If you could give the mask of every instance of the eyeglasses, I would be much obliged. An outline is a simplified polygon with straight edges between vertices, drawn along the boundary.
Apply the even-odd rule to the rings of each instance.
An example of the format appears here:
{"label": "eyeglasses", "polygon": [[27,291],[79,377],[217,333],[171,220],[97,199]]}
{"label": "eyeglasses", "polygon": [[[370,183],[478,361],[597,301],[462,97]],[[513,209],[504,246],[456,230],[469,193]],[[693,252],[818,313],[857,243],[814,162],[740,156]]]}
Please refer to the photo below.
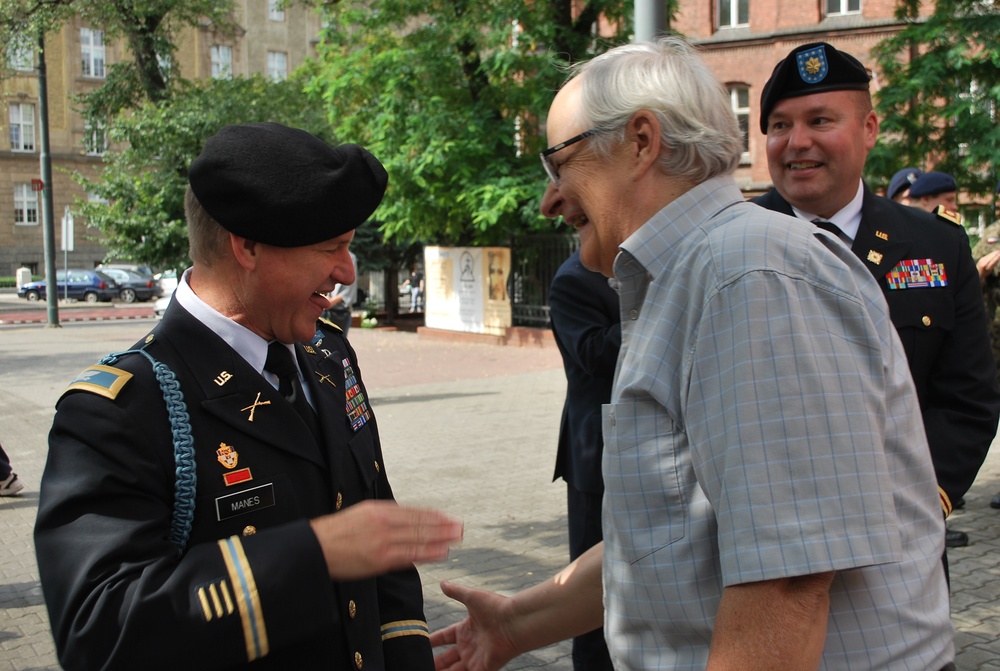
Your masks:
{"label": "eyeglasses", "polygon": [[559,177],[558,170],[549,157],[556,152],[604,130],[599,128],[592,128],[563,142],[546,149],[540,153],[540,159],[547,174],[554,185],[559,186]]}

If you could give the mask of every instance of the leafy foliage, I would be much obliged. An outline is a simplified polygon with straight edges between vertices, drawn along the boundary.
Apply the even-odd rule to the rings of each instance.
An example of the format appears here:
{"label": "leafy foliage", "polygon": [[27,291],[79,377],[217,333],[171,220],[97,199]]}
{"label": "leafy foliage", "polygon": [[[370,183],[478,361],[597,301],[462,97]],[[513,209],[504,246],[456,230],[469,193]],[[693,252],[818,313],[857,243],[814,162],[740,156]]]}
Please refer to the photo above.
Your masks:
{"label": "leafy foliage", "polygon": [[127,115],[119,115],[108,130],[111,141],[124,147],[121,151],[109,151],[105,156],[105,169],[98,179],[90,180],[81,175],[75,177],[90,193],[106,199],[108,203],[79,201],[75,208],[104,234],[109,258],[139,259],[154,266],[182,268],[187,266],[187,229],[184,221],[183,198],[187,183],[187,166],[201,151],[204,141],[226,124],[260,121],[274,121],[305,129],[329,142],[335,141],[317,105],[307,103],[301,81],[294,79],[273,83],[260,75],[246,78],[222,79],[181,83],[169,99],[156,103],[146,103]]}
{"label": "leafy foliage", "polygon": [[[546,182],[536,157],[544,142],[540,129],[550,100],[564,76],[560,67],[627,40],[629,3],[594,0],[584,5],[577,21],[571,19],[569,0],[529,3],[512,0],[478,4],[467,0],[377,0],[366,2],[348,0],[329,7],[330,19],[310,88],[324,100],[330,120],[341,140],[365,145],[385,164],[390,176],[390,188],[378,212],[385,237],[444,244],[495,244],[507,241],[513,234],[548,228],[537,207]],[[593,39],[593,24],[601,12],[620,27],[607,41]]]}
{"label": "leafy foliage", "polygon": [[867,166],[872,183],[885,185],[894,171],[906,166],[940,170],[953,174],[961,188],[975,194],[993,194],[998,178],[996,159],[1000,154],[1000,127],[997,116],[1000,99],[1000,13],[995,2],[979,0],[938,0],[932,16],[919,18],[920,0],[901,0],[896,17],[907,24],[902,31],[882,41],[874,53],[886,81],[877,95],[877,109],[882,120],[880,141],[870,155]]}

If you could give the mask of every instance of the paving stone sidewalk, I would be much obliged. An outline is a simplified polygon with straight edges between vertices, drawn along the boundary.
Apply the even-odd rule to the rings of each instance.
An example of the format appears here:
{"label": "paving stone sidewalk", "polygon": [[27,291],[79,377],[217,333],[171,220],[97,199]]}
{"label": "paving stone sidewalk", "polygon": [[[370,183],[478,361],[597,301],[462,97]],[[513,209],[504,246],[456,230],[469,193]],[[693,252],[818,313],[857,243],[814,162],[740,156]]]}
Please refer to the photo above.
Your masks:
{"label": "paving stone sidewalk", "polygon": [[[559,415],[565,386],[558,354],[554,347],[508,347],[461,344],[420,338],[414,333],[356,330],[350,332],[379,423],[389,472],[397,498],[404,503],[440,507],[464,518],[467,537],[446,562],[422,567],[429,624],[434,630],[462,617],[459,607],[441,594],[437,585],[442,578],[509,594],[544,579],[562,567],[566,558],[564,484],[551,482]],[[0,327],[0,439],[27,487],[19,498],[0,499],[0,671],[58,670],[37,576],[31,532],[37,508],[37,487],[45,459],[47,434],[56,400],[72,376],[107,352],[126,348],[153,326],[152,320],[71,324],[55,330],[39,326]],[[963,509],[954,515],[951,526],[970,533],[971,546],[951,551],[954,617],[958,630],[959,670],[1000,670],[1000,511],[989,509],[988,499],[1000,490],[1000,448],[994,449]],[[571,671],[568,642],[520,657],[506,668]]]}

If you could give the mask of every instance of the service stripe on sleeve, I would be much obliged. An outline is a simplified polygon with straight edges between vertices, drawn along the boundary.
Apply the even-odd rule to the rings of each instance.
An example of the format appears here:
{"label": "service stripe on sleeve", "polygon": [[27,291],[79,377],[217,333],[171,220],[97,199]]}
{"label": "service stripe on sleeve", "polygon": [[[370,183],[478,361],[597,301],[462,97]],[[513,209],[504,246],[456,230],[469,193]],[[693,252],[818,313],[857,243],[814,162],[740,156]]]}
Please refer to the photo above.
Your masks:
{"label": "service stripe on sleeve", "polygon": [[429,637],[429,630],[426,622],[418,620],[404,620],[386,623],[381,626],[382,641],[398,637],[415,635]]}
{"label": "service stripe on sleeve", "polygon": [[944,515],[947,518],[951,513],[953,509],[953,505],[949,497],[945,491],[940,487],[938,489],[940,501]]}
{"label": "service stripe on sleeve", "polygon": [[245,638],[248,660],[251,662],[268,654],[269,646],[260,601],[253,574],[238,536],[233,536],[218,542],[235,594],[236,604],[240,614]]}

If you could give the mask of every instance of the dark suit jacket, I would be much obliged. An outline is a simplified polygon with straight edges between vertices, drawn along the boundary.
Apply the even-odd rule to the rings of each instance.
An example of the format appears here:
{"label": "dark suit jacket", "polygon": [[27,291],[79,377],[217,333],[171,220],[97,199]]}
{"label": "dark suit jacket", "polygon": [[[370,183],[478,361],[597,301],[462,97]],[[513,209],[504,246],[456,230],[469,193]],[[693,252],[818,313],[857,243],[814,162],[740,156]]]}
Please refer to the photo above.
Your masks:
{"label": "dark suit jacket", "polygon": [[601,405],[609,402],[621,339],[619,304],[617,293],[608,285],[608,279],[599,273],[588,270],[581,264],[577,251],[557,271],[550,289],[549,302],[551,322],[557,344],[563,359],[567,383],[567,392],[562,414],[554,479],[561,477],[579,491],[599,494],[603,492],[601,464],[603,446],[601,412]]}
{"label": "dark suit jacket", "polygon": [[[993,359],[987,332],[980,280],[972,258],[966,231],[927,212],[874,195],[866,186],[863,198],[861,224],[851,250],[865,263],[882,288],[890,309],[890,315],[903,344],[918,395],[939,488],[943,491],[942,504],[946,512],[971,487],[996,433],[1000,404]],[[946,287],[890,289],[886,276],[901,260],[928,259],[944,264],[947,280]],[[752,201],[772,210],[795,216],[790,206],[774,189]]]}
{"label": "dark suit jacket", "polygon": [[[174,301],[153,332],[137,345],[175,374],[190,423],[195,455],[196,488],[190,538],[183,553],[169,538],[175,500],[175,455],[167,404],[148,358],[127,353],[105,369],[89,368],[58,401],[42,485],[35,537],[40,577],[61,664],[66,669],[242,669],[255,657],[254,669],[356,669],[356,654],[366,670],[434,668],[427,636],[415,631],[423,620],[421,583],[415,569],[354,582],[332,583],[309,519],[367,499],[392,499],[375,423],[352,348],[337,329],[320,322],[313,342],[295,346],[321,422],[326,444],[321,446],[290,403],[241,356]],[[351,396],[361,411],[353,429],[346,410]]]}

